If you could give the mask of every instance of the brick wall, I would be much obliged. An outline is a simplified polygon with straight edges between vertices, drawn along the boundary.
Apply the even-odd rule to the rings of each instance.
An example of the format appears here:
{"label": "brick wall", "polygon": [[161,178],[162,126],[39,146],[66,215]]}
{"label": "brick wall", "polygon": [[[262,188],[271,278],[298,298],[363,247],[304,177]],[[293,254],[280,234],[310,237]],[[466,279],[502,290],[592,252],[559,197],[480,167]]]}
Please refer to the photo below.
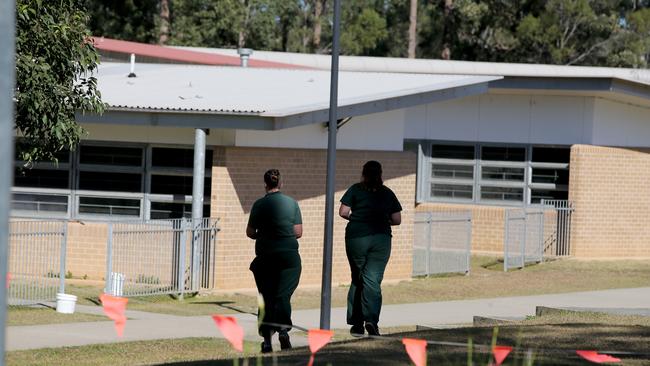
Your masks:
{"label": "brick wall", "polygon": [[[218,237],[216,257],[216,287],[220,289],[247,288],[254,287],[253,277],[248,268],[254,256],[254,242],[244,235],[250,208],[256,199],[264,195],[263,173],[270,168],[280,169],[284,181],[283,192],[293,197],[299,202],[303,217],[303,236],[300,240],[300,251],[303,262],[301,285],[319,285],[321,280],[324,215],[324,200],[326,169],[326,150],[246,148],[226,148],[215,149],[212,179],[211,216],[220,218],[220,231]],[[412,241],[415,188],[416,154],[409,152],[385,152],[337,151],[336,211],[338,208],[338,201],[349,186],[360,179],[362,165],[368,160],[379,160],[383,166],[385,184],[395,192],[404,207],[402,225],[394,229],[392,255],[385,275],[386,280],[410,278],[412,262]],[[335,215],[333,283],[349,282],[349,270],[344,248],[344,235],[345,221]]]}
{"label": "brick wall", "polygon": [[68,227],[66,269],[71,272],[74,277],[81,277],[86,276],[90,279],[100,280],[104,278],[106,274],[106,249],[108,232],[107,225],[103,223],[84,222],[83,224],[78,222],[69,222]]}
{"label": "brick wall", "polygon": [[650,257],[650,150],[605,147],[584,145],[574,145],[571,150],[569,199],[574,203],[575,210],[572,220],[572,235],[571,240],[572,254],[578,257]]}

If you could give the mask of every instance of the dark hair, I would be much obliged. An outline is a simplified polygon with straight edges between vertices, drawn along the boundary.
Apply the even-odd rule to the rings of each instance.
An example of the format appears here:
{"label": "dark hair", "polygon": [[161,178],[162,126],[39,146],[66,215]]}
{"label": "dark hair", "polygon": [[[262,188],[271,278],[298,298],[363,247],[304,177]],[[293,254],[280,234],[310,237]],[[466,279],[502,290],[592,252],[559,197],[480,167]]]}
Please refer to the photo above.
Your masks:
{"label": "dark hair", "polygon": [[272,189],[278,187],[280,182],[280,174],[279,170],[275,169],[269,169],[264,175],[264,181],[266,185],[269,189]]}
{"label": "dark hair", "polygon": [[362,172],[362,178],[363,176],[362,184],[365,188],[373,190],[380,188],[383,184],[382,177],[382,168],[380,163],[376,161],[369,161],[364,164]]}

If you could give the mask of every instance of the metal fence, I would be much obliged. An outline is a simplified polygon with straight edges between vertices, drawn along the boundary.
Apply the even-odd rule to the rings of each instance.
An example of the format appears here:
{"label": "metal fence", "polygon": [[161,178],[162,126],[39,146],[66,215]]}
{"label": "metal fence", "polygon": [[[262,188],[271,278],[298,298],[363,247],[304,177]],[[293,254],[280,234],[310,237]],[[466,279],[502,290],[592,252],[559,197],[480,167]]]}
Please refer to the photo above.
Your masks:
{"label": "metal fence", "polygon": [[472,215],[470,210],[460,212],[421,212],[415,214],[414,227],[413,262],[413,276],[418,276],[447,273],[470,273],[470,263],[472,228]]}
{"label": "metal fence", "polygon": [[187,219],[159,220],[129,222],[109,223],[108,230],[106,284],[105,291],[116,296],[139,296],[169,294],[182,294],[188,292],[196,292],[203,288],[211,287],[213,283],[215,242],[218,229],[216,220],[207,218],[195,221]]}
{"label": "metal fence", "polygon": [[50,301],[55,301],[57,292],[65,293],[65,266],[66,254],[67,222],[61,221],[14,221],[9,223],[9,261],[8,271],[11,277],[8,290],[8,305],[27,305]]}
{"label": "metal fence", "polygon": [[545,223],[544,225],[545,211],[542,209],[510,209],[505,211],[504,257],[504,271],[514,268],[523,268],[526,263],[542,262],[544,253]]}
{"label": "metal fence", "polygon": [[553,208],[552,217],[546,219],[551,224],[553,224],[553,229],[550,234],[545,237],[545,252],[547,255],[560,256],[566,256],[570,255],[571,249],[571,228],[572,214],[574,210],[572,202],[565,200],[542,200],[541,203],[543,206]]}

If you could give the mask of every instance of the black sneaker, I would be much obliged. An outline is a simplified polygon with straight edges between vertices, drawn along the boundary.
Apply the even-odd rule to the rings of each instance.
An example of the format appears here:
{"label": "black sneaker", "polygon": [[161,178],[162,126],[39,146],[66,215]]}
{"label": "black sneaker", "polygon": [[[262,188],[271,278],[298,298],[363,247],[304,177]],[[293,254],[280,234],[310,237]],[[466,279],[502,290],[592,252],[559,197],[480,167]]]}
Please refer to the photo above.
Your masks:
{"label": "black sneaker", "polygon": [[281,331],[278,336],[281,348],[283,350],[291,349],[292,347],[289,334],[285,331]]}
{"label": "black sneaker", "polygon": [[273,351],[271,342],[266,340],[261,343],[261,353],[270,353]]}
{"label": "black sneaker", "polygon": [[364,334],[364,328],[362,324],[356,324],[358,325],[353,325],[350,329],[350,334],[353,336],[363,336]]}
{"label": "black sneaker", "polygon": [[369,336],[380,336],[379,329],[377,325],[372,323],[366,322],[365,324],[365,328]]}

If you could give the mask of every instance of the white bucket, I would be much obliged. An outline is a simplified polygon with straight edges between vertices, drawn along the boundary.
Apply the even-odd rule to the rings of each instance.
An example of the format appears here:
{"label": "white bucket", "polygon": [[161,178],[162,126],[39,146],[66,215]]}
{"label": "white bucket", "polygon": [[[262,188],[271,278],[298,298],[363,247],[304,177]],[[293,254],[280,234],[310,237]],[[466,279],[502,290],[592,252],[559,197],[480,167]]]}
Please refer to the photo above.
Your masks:
{"label": "white bucket", "polygon": [[77,296],[61,293],[57,293],[57,304],[56,311],[60,313],[73,314],[75,310],[75,305],[77,300]]}
{"label": "white bucket", "polygon": [[110,284],[111,282],[110,293],[114,296],[122,297],[123,289],[125,279],[125,275],[121,273],[111,272],[111,279]]}

